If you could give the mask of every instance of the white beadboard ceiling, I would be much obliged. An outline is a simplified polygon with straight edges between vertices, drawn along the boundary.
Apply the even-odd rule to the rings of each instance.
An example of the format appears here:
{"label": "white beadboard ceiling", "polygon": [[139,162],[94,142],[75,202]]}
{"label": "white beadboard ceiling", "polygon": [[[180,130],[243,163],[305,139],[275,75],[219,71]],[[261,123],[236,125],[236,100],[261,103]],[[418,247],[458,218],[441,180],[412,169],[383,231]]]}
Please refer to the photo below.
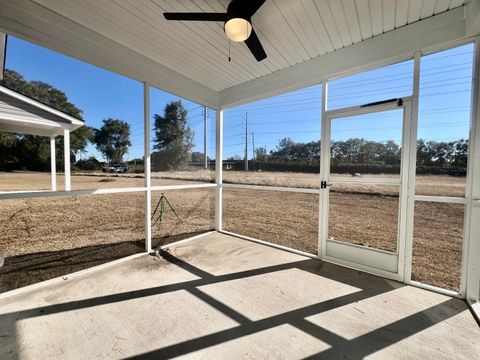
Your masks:
{"label": "white beadboard ceiling", "polygon": [[133,50],[216,91],[220,91],[312,59],[387,32],[463,5],[465,1],[460,0],[267,0],[252,19],[253,25],[268,55],[267,59],[258,64],[243,43],[231,43],[232,62],[228,62],[228,42],[221,23],[165,21],[162,14],[166,11],[225,12],[229,0],[34,0],[34,2]]}

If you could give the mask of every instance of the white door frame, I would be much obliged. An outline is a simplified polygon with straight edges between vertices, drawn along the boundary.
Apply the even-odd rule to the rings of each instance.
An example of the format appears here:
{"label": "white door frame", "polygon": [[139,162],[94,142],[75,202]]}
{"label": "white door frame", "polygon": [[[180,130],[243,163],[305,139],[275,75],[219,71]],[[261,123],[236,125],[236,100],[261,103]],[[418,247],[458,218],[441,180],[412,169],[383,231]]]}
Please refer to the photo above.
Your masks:
{"label": "white door frame", "polygon": [[399,179],[352,178],[348,177],[335,177],[334,179],[339,182],[400,185],[398,221],[397,248],[397,253],[380,250],[328,239],[329,187],[320,191],[320,207],[319,256],[324,260],[399,281],[404,281],[405,250],[407,238],[406,227],[407,216],[408,182],[409,171],[408,167],[411,143],[412,97],[404,97],[400,106],[397,101],[379,103],[369,106],[357,106],[327,111],[325,108],[322,120],[322,135],[320,180],[328,183],[331,179],[330,174],[331,120],[335,119],[381,112],[403,108],[402,140],[401,153],[401,167]]}

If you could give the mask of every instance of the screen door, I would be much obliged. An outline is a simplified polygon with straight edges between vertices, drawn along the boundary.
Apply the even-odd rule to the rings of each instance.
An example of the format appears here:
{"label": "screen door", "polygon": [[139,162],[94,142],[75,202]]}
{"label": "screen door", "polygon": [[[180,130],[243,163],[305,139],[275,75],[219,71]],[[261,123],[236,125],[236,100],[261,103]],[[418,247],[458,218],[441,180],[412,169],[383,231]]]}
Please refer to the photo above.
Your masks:
{"label": "screen door", "polygon": [[405,249],[405,235],[401,223],[406,221],[407,183],[408,170],[407,163],[411,111],[410,100],[392,99],[383,102],[327,112],[322,125],[324,137],[322,145],[321,192],[322,211],[320,245],[322,258],[390,278],[403,280],[403,261]]}

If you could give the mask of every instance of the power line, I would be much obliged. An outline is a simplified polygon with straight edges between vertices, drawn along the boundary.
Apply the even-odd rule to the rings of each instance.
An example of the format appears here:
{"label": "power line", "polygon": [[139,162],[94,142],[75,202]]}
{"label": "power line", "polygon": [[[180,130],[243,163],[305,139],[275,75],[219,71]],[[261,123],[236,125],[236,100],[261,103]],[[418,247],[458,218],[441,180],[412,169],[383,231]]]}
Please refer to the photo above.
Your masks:
{"label": "power line", "polygon": [[[445,108],[431,108],[419,111],[419,115],[432,115],[437,114],[463,112],[470,111],[470,107],[447,107]],[[252,125],[281,124],[284,123],[290,123],[293,121],[300,123],[307,123],[314,122],[320,124],[321,120],[321,113],[317,118],[301,119],[297,118],[286,120],[266,121],[262,121],[248,122]],[[363,118],[385,118],[398,117],[398,114],[385,114],[374,114],[362,115]],[[241,124],[233,124],[233,126],[224,127],[225,130],[237,128],[244,126]],[[237,133],[223,137],[226,138],[240,136],[243,134]]]}
{"label": "power line", "polygon": [[[355,86],[353,81],[351,84],[343,86],[336,86],[331,82],[329,91],[332,92],[343,89],[361,86],[362,85],[373,84],[378,85],[386,82],[397,81],[403,79],[407,79],[412,80],[412,75],[407,77],[403,77],[386,80],[379,81],[375,80],[369,83],[365,82],[367,80],[360,80],[361,85]],[[279,104],[285,104],[289,102],[300,101],[296,99],[290,100],[285,100],[279,103],[274,103],[251,105],[242,105],[242,108],[248,107],[249,111],[253,109],[258,108],[273,107]],[[428,72],[422,72],[420,76],[439,74],[445,74],[459,71],[464,70],[471,70],[471,67],[466,67],[464,68],[437,72],[429,74]],[[422,86],[428,84],[434,83],[445,82],[451,80],[464,79],[471,78],[471,76],[467,76],[463,77],[458,77],[446,79],[442,79],[426,82],[422,82]],[[306,94],[310,93],[310,91],[305,91],[301,93],[289,94],[278,95],[272,99],[276,99],[284,97],[303,96]],[[226,113],[243,112],[243,109],[232,109],[226,111]],[[309,98],[313,101],[318,101],[321,97],[321,91],[319,96],[314,98]],[[384,89],[397,89],[400,87],[396,86],[389,88]],[[403,85],[402,88],[407,87],[407,86],[411,87],[411,85]],[[300,105],[305,99],[303,98],[299,104]],[[268,100],[260,100],[263,102]],[[317,91],[319,90],[315,89],[313,90]]]}
{"label": "power line", "polygon": [[[315,103],[321,103],[321,97],[309,98],[286,100],[280,102],[251,106],[248,107],[249,112],[257,113],[255,109],[263,110],[270,108],[276,108],[286,106],[298,106]],[[399,91],[406,91],[411,89],[411,85],[404,85],[402,86],[398,86],[383,88],[373,90],[365,92],[365,91],[349,93],[357,97],[355,94],[363,93],[363,97],[369,96],[380,95],[386,93],[393,93]],[[453,78],[437,80],[425,82],[421,83],[421,89],[436,88],[434,87],[428,87],[424,85],[437,84],[452,80],[465,79],[469,79],[472,77],[468,76],[468,77]],[[338,101],[352,98],[352,96],[338,96],[334,95],[328,97],[328,100],[333,101]],[[443,86],[451,85],[452,86],[470,84],[470,81],[463,81],[465,82],[448,83]],[[241,110],[231,110],[226,113],[226,117]],[[382,90],[391,90],[387,92]]]}

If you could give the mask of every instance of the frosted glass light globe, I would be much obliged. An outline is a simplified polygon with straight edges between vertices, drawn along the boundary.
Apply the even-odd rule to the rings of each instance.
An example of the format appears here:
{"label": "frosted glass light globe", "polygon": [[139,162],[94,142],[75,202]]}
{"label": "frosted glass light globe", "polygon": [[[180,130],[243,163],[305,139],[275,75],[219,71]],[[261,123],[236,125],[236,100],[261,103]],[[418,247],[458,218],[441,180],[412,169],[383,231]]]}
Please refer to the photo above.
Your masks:
{"label": "frosted glass light globe", "polygon": [[232,18],[226,22],[224,26],[225,32],[227,36],[231,41],[238,42],[242,42],[248,39],[250,35],[252,30],[252,26],[250,22],[245,19],[241,18]]}

